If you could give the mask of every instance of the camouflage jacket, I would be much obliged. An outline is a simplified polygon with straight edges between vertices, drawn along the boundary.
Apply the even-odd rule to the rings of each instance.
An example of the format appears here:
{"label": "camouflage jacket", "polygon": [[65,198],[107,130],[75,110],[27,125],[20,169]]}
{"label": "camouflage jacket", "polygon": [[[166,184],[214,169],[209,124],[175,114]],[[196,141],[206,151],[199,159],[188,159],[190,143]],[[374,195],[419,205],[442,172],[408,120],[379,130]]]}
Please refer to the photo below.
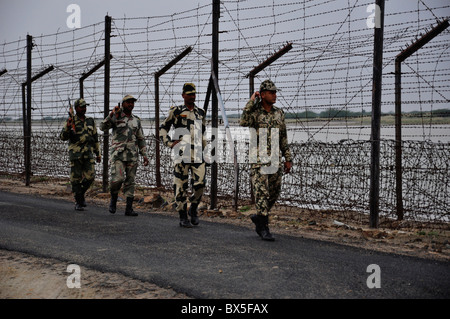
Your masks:
{"label": "camouflage jacket", "polygon": [[[193,148],[195,144],[194,139],[201,138],[202,149],[204,149],[206,145],[205,132],[206,128],[205,124],[206,120],[205,111],[195,106],[191,112],[184,104],[179,106],[174,106],[170,108],[168,116],[160,126],[160,138],[165,145],[172,148],[173,142],[168,133],[173,125],[176,135],[181,134],[181,135],[190,134],[191,146]],[[179,136],[174,136],[174,141],[182,138]]]}
{"label": "camouflage jacket", "polygon": [[139,152],[143,156],[147,157],[145,138],[142,127],[140,118],[134,115],[128,116],[120,109],[117,118],[115,114],[107,116],[102,122],[100,128],[103,131],[107,131],[112,128],[113,132],[110,153],[111,161],[113,162],[117,160],[126,161],[138,161],[138,156]]}
{"label": "camouflage jacket", "polygon": [[[271,156],[271,148],[276,142],[271,140],[273,135],[272,134],[271,129],[276,128],[278,129],[278,135],[279,139],[278,144],[279,146],[280,164],[282,155],[286,162],[292,162],[292,156],[289,148],[285,120],[285,116],[283,110],[273,105],[270,112],[267,112],[262,106],[261,100],[257,102],[249,100],[244,109],[240,121],[240,125],[246,127],[253,128],[256,132],[256,142],[259,150],[261,139],[261,129],[266,128],[267,129],[265,133],[267,137],[267,155]],[[252,166],[257,166],[265,163],[261,161],[260,155],[258,153],[256,163],[251,161]],[[250,158],[252,155],[252,148],[250,148]]]}
{"label": "camouflage jacket", "polygon": [[69,127],[66,122],[60,134],[60,139],[64,141],[69,141],[69,160],[75,160],[83,158],[94,158],[94,154],[99,157],[100,153],[100,148],[99,144],[97,131],[94,119],[89,117],[85,117],[83,121],[76,115],[74,116],[75,128],[75,132],[73,132],[72,127]]}

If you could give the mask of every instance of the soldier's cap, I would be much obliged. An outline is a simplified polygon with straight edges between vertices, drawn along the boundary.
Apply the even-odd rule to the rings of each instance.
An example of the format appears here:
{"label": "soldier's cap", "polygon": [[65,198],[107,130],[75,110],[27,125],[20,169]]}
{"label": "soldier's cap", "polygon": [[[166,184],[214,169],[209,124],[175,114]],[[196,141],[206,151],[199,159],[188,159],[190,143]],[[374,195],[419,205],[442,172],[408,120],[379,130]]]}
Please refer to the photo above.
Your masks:
{"label": "soldier's cap", "polygon": [[138,100],[131,95],[126,95],[122,100],[122,102],[124,102],[128,100],[131,100],[136,101]]}
{"label": "soldier's cap", "polygon": [[267,91],[278,91],[278,89],[275,85],[271,80],[266,80],[262,82],[260,86],[260,92]]}
{"label": "soldier's cap", "polygon": [[185,83],[183,86],[183,93],[185,94],[189,94],[196,93],[196,88],[194,84],[192,83]]}
{"label": "soldier's cap", "polygon": [[88,104],[87,104],[85,100],[82,98],[80,98],[76,100],[74,104],[75,107],[80,107],[90,105]]}

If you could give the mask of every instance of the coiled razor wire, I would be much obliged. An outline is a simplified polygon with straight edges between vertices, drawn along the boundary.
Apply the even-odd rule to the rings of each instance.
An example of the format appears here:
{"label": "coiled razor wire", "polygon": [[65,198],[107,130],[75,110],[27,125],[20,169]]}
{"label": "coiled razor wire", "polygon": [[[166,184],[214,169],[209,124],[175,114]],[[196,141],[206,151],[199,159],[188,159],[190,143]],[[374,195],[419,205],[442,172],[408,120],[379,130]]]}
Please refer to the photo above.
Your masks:
{"label": "coiled razor wire", "polygon": [[[281,195],[278,204],[317,210],[368,213],[369,207],[370,171],[371,145],[370,141],[360,141],[346,140],[333,143],[326,143],[314,141],[302,143],[294,143],[290,145],[293,156],[294,167],[291,174],[284,175]],[[403,185],[404,219],[421,222],[446,223],[450,222],[450,143],[435,143],[428,141],[407,141],[402,143],[403,153]],[[70,171],[67,148],[67,143],[58,139],[60,130],[41,132],[34,132],[32,136],[32,144],[36,149],[31,159],[33,175],[38,176],[46,176],[57,179],[68,177]],[[380,159],[380,214],[389,218],[396,219],[395,170],[395,140],[382,140]],[[4,131],[0,135],[0,165],[2,173],[21,174],[23,169],[23,137],[16,130]],[[232,197],[234,184],[232,177],[234,170],[233,163],[218,162],[218,175],[218,197]],[[173,168],[171,151],[167,147],[161,146],[161,174],[163,187],[171,190],[173,181]],[[240,163],[239,187],[239,202],[248,203],[250,199],[250,191],[249,163]],[[136,182],[142,186],[156,187],[154,157],[150,157],[150,166],[139,165]],[[149,135],[147,145],[149,154],[155,154],[156,143]],[[248,143],[243,142],[238,146],[239,151],[248,154]],[[101,180],[102,164],[96,164],[97,179]],[[207,184],[204,200],[208,201],[209,188]]]}

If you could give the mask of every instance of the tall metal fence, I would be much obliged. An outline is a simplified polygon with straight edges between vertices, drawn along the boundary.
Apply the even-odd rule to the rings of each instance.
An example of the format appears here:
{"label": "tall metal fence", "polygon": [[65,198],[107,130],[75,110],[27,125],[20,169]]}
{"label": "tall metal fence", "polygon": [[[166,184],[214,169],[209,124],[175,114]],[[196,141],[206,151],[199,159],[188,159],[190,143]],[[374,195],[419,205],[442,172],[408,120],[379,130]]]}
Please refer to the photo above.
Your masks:
{"label": "tall metal fence", "polygon": [[[281,90],[276,104],[285,110],[288,126],[289,139],[294,157],[293,174],[285,175],[280,204],[322,210],[355,211],[364,214],[368,212],[370,175],[370,122],[372,92],[373,30],[371,26],[372,0],[331,1],[321,0],[282,2],[264,1],[222,1],[220,6],[219,51],[219,84],[231,123],[236,123],[251,93],[249,72],[289,44],[293,47],[255,75],[255,89],[267,78],[272,79]],[[53,177],[68,176],[67,144],[57,138],[67,116],[67,98],[76,99],[82,95],[91,104],[87,113],[96,119],[97,125],[104,117],[105,109],[111,109],[126,93],[138,97],[134,113],[143,119],[150,154],[157,154],[155,118],[164,118],[170,106],[182,103],[181,89],[184,82],[194,82],[197,86],[197,104],[203,108],[211,72],[212,40],[212,7],[207,5],[161,17],[112,18],[110,36],[109,95],[110,105],[105,106],[105,41],[109,33],[104,21],[77,29],[32,37],[31,63],[32,67],[31,126],[31,173]],[[447,121],[450,85],[450,35],[448,28],[403,63],[402,76],[402,187],[404,219],[449,223],[449,165],[450,127]],[[450,5],[439,2],[420,0],[404,2],[387,1],[385,10],[380,180],[380,213],[396,219],[395,144],[395,57],[408,46],[450,15]],[[23,95],[27,88],[27,40],[0,44],[0,171],[8,173],[21,173],[25,172],[24,125],[25,113]],[[234,191],[231,180],[233,164],[218,163],[218,196],[231,196]],[[170,189],[172,178],[170,150],[160,145],[161,185]],[[139,167],[138,184],[156,186],[157,164],[153,156],[150,167]],[[240,162],[240,203],[247,203],[250,198],[248,163]],[[190,52],[162,73],[158,73],[190,46]],[[241,156],[249,151],[244,139],[238,143]],[[104,166],[98,165],[97,174],[100,180]],[[236,130],[234,137],[239,140],[240,131]]]}

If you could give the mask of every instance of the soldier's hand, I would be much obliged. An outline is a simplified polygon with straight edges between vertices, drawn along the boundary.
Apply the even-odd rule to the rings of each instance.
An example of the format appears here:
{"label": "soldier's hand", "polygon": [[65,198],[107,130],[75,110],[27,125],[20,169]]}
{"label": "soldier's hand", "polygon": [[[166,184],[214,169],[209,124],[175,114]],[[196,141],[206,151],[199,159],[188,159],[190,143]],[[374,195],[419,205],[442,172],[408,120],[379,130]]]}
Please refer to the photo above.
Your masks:
{"label": "soldier's hand", "polygon": [[110,116],[111,118],[114,114],[118,114],[120,109],[120,106],[115,106],[112,111],[111,110]]}
{"label": "soldier's hand", "polygon": [[285,174],[289,174],[291,170],[292,166],[292,162],[285,162],[284,165],[284,172]]}
{"label": "soldier's hand", "polygon": [[256,92],[255,91],[251,97],[251,100],[254,101],[258,98],[260,97],[260,93],[261,92],[257,91]]}
{"label": "soldier's hand", "polygon": [[67,121],[67,126],[70,127],[72,126],[72,118],[68,118]]}
{"label": "soldier's hand", "polygon": [[211,156],[204,154],[203,159],[203,160],[205,163],[206,167],[210,167],[212,162]]}
{"label": "soldier's hand", "polygon": [[143,157],[144,161],[143,165],[146,166],[148,166],[149,162],[148,158],[145,156]]}

